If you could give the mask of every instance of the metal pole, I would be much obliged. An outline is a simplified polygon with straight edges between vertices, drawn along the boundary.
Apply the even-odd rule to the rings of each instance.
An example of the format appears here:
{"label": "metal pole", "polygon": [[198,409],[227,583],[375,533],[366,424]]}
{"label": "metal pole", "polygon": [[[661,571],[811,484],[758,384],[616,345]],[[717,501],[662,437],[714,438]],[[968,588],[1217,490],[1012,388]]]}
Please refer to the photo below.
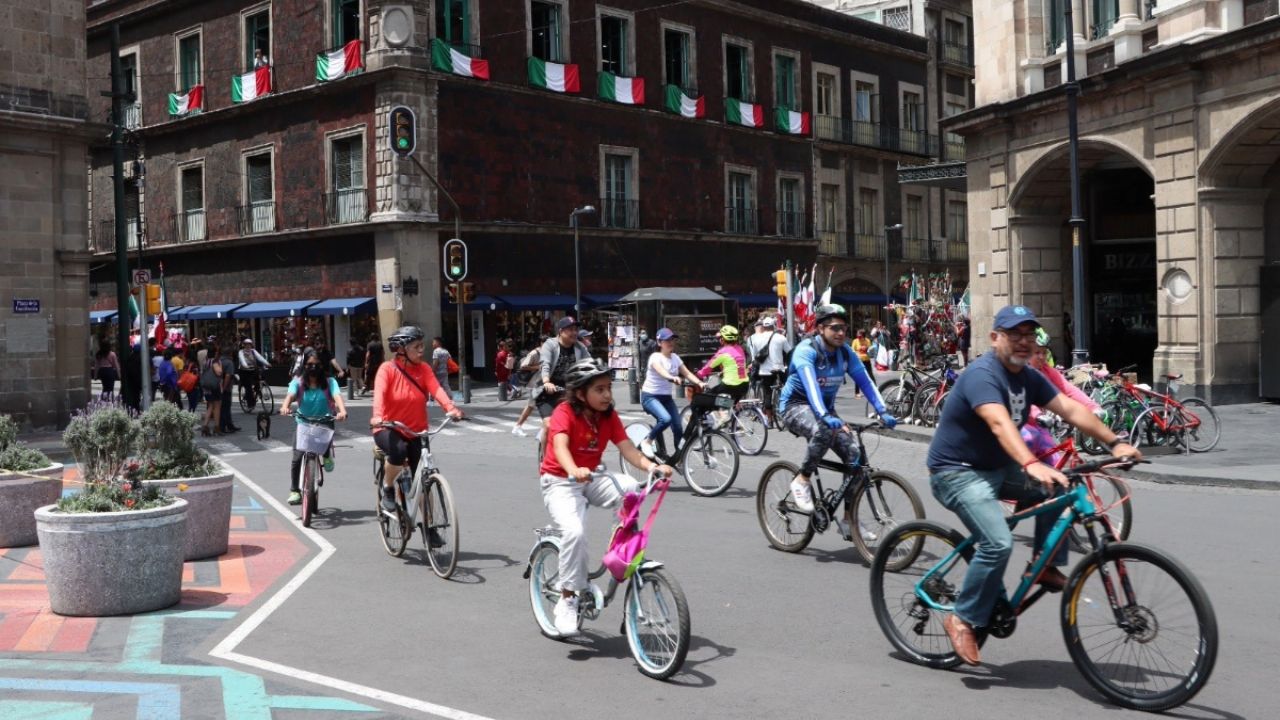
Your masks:
{"label": "metal pole", "polygon": [[1072,235],[1074,342],[1072,354],[1072,365],[1088,362],[1089,353],[1084,339],[1085,323],[1083,252],[1081,238],[1085,221],[1081,213],[1079,166],[1078,151],[1078,120],[1077,97],[1080,89],[1076,79],[1074,55],[1074,36],[1071,0],[1065,3],[1064,15],[1066,42],[1066,81],[1064,85],[1067,103],[1071,201],[1071,216],[1069,220]]}
{"label": "metal pole", "polygon": [[150,407],[152,390],[151,381],[151,367],[148,337],[148,314],[146,305],[145,286],[140,286],[139,294],[142,306],[139,313],[140,329],[139,347],[140,351],[140,360],[142,368],[141,381],[140,407],[144,410]]}
{"label": "metal pole", "polygon": [[795,324],[794,301],[793,294],[794,282],[792,265],[789,259],[785,264],[785,268],[787,279],[787,292],[785,301],[786,305],[786,318],[788,341],[794,346],[797,341],[797,334]]}
{"label": "metal pole", "polygon": [[575,295],[574,312],[576,321],[581,322],[580,297],[580,271],[579,248],[579,234],[577,217],[579,212],[576,210],[571,213],[570,220],[573,227],[574,235],[575,284]]}
{"label": "metal pole", "polygon": [[[122,100],[124,92],[123,71],[119,53],[120,43],[118,23],[111,26],[111,101],[113,166],[114,222],[117,304],[117,347],[123,368],[128,366],[131,349],[129,343],[129,280],[126,236],[127,224],[125,215],[123,114]],[[121,396],[127,396],[130,389],[131,381],[127,372],[121,372]]]}

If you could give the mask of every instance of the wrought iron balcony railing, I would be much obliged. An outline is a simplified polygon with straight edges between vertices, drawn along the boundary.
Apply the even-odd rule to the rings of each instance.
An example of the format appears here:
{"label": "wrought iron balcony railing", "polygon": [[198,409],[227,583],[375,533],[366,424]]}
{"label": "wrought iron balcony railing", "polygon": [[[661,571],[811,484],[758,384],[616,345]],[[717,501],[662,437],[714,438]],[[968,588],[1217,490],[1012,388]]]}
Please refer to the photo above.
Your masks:
{"label": "wrought iron balcony railing", "polygon": [[725,232],[744,235],[758,235],[758,212],[756,208],[748,206],[728,206],[726,209]]}
{"label": "wrought iron balcony railing", "polygon": [[252,202],[243,206],[237,206],[240,235],[250,235],[276,231],[276,209],[274,200]]}
{"label": "wrought iron balcony railing", "polygon": [[364,188],[349,188],[335,190],[323,195],[327,224],[331,225],[363,222],[367,220],[369,214],[368,205],[368,191]]}
{"label": "wrought iron balcony railing", "polygon": [[639,228],[639,204],[637,199],[607,198],[601,198],[599,214],[601,227],[632,229]]}

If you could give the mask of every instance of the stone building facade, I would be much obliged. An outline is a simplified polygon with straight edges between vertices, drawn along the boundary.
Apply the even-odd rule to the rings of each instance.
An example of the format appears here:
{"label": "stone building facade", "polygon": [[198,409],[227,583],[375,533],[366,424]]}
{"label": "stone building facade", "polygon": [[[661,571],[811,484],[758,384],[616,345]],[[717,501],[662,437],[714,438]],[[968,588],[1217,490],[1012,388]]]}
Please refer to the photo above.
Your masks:
{"label": "stone building facade", "polygon": [[1182,374],[1191,392],[1221,404],[1259,398],[1261,373],[1280,366],[1280,359],[1261,354],[1263,274],[1280,260],[1280,100],[1275,78],[1280,66],[1280,26],[1275,3],[1188,1],[1139,6],[1136,0],[1120,0],[1114,8],[1074,0],[1076,65],[1081,87],[1079,102],[1079,160],[1082,182],[1085,318],[1069,318],[1073,304],[1067,121],[1062,83],[1064,52],[1062,17],[1048,14],[1049,3],[975,1],[978,107],[943,126],[966,137],[975,338],[986,336],[994,310],[1009,302],[1023,302],[1042,316],[1064,354],[1071,346],[1063,337],[1067,321],[1082,323],[1091,358],[1117,365],[1137,364],[1142,381],[1163,384],[1165,374]]}
{"label": "stone building facade", "polygon": [[0,169],[0,352],[5,370],[0,375],[0,413],[12,415],[21,425],[41,427],[65,424],[72,411],[85,405],[89,392],[88,274],[89,261],[86,213],[86,159],[88,142],[108,132],[105,126],[90,122],[84,80],[85,12],[82,0],[54,0],[42,3],[14,4],[0,12]]}

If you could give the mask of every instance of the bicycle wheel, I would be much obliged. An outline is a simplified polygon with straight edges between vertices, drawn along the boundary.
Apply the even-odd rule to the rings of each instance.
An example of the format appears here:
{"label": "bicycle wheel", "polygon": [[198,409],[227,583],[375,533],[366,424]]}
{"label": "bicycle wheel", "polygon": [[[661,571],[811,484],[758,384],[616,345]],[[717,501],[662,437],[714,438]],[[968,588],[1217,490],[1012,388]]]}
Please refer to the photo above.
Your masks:
{"label": "bicycle wheel", "polygon": [[[1063,595],[1061,618],[1064,639],[1073,662],[1092,686],[1118,705],[1145,711],[1165,711],[1189,701],[1205,685],[1215,665],[1218,641],[1216,618],[1209,598],[1196,578],[1172,557],[1151,547],[1125,543],[1111,546],[1082,560],[1071,574]],[[1115,597],[1119,610],[1113,611],[1108,597]]]}
{"label": "bicycle wheel", "polygon": [[914,394],[910,413],[910,417],[921,426],[925,426],[926,415],[931,416],[936,425],[938,413],[931,408],[937,396],[939,385],[936,381],[924,384],[917,388]]}
{"label": "bicycle wheel", "polygon": [[[889,471],[874,471],[853,499],[850,514],[854,522],[850,530],[856,547],[865,561],[871,563],[874,559],[882,539],[889,535],[896,526],[912,520],[923,520],[925,516],[923,505],[915,490],[905,478]],[[911,558],[904,556],[891,559],[887,567],[895,572],[911,562]]]}
{"label": "bicycle wheel", "polygon": [[632,654],[642,674],[663,681],[679,671],[685,659],[690,643],[690,620],[686,598],[680,586],[668,570],[660,567],[639,570],[628,585],[626,592],[623,627]]}
{"label": "bicycle wheel", "polygon": [[258,384],[258,393],[257,404],[260,412],[265,412],[269,415],[275,413],[275,403],[270,386],[265,383]]}
{"label": "bicycle wheel", "polygon": [[543,541],[531,556],[529,570],[529,594],[532,612],[542,634],[553,639],[560,639],[560,634],[555,630],[554,619],[554,608],[562,594],[559,588],[559,549],[554,543]]}
{"label": "bicycle wheel", "polygon": [[248,398],[245,393],[242,385],[237,384],[237,394],[238,402],[243,412],[247,414],[252,412],[252,407],[249,403]]}
{"label": "bicycle wheel", "polygon": [[756,507],[759,524],[769,543],[775,548],[785,552],[800,552],[810,543],[815,531],[811,521],[811,515],[796,509],[789,485],[799,472],[798,466],[788,462],[778,462],[769,466],[762,475],[757,488]]}
{"label": "bicycle wheel", "polygon": [[733,439],[742,455],[755,456],[761,453],[766,445],[768,437],[768,421],[761,409],[755,403],[738,407],[734,411],[734,416],[729,428]]}
{"label": "bicycle wheel", "polygon": [[1199,398],[1191,397],[1181,401],[1182,409],[1180,413],[1181,417],[1176,420],[1179,424],[1192,425],[1198,422],[1195,427],[1188,427],[1185,432],[1185,441],[1192,452],[1206,452],[1212,450],[1219,443],[1221,432],[1221,426],[1217,415],[1213,408],[1205,401]]}
{"label": "bicycle wheel", "polygon": [[446,479],[438,472],[428,477],[420,499],[422,505],[419,515],[423,526],[422,542],[433,570],[439,577],[448,579],[456,570],[459,541],[459,523],[451,489]]}
{"label": "bicycle wheel", "polygon": [[[641,421],[635,421],[626,425],[624,430],[628,439],[638,448],[643,440],[647,437],[652,428],[649,423]],[[629,464],[619,449],[618,454],[618,469],[625,474],[634,478],[638,477],[639,470]]]}
{"label": "bicycle wheel", "polygon": [[697,435],[692,439],[681,460],[681,472],[691,489],[697,494],[704,497],[719,496],[728,490],[735,480],[739,465],[739,451],[734,442],[723,432],[699,430]]}
{"label": "bicycle wheel", "polygon": [[[1123,541],[1128,539],[1132,526],[1132,503],[1131,498],[1122,503],[1115,504],[1130,493],[1130,489],[1119,479],[1105,475],[1096,474],[1089,476],[1088,482],[1094,504],[1099,509],[1110,507],[1105,514],[1110,523],[1116,540]],[[1078,552],[1090,552],[1092,548],[1089,542],[1087,533],[1079,523],[1069,526],[1069,535],[1072,549]]]}
{"label": "bicycle wheel", "polygon": [[[972,545],[959,553],[952,553],[965,540],[959,532],[931,521],[913,521],[899,526],[884,540],[871,565],[870,590],[875,619],[891,644],[912,662],[934,668],[952,668],[961,663],[943,626],[943,619],[953,608],[973,554]],[[938,610],[925,603],[919,591],[944,609]],[[977,643],[982,646],[987,633],[976,633]],[[900,569],[891,569],[891,563]]]}
{"label": "bicycle wheel", "polygon": [[303,460],[300,485],[302,499],[301,510],[301,522],[304,527],[310,527],[312,518],[315,508],[314,503],[316,498],[315,491],[317,474],[320,470],[318,458],[314,453],[306,453]]}
{"label": "bicycle wheel", "polygon": [[909,385],[898,380],[883,382],[879,387],[879,391],[889,413],[899,418],[905,419],[909,417],[914,396],[912,389]]}
{"label": "bicycle wheel", "polygon": [[[941,395],[936,394],[936,390],[930,393],[919,409],[917,414],[921,426],[933,428],[937,426],[940,420],[943,408],[949,394],[949,390],[943,390]],[[918,395],[917,402],[919,403],[922,396]]]}
{"label": "bicycle wheel", "polygon": [[410,532],[408,521],[403,512],[398,507],[393,513],[382,508],[381,503],[382,497],[382,481],[375,483],[375,505],[382,541],[387,552],[394,557],[399,557],[403,554],[409,538]]}

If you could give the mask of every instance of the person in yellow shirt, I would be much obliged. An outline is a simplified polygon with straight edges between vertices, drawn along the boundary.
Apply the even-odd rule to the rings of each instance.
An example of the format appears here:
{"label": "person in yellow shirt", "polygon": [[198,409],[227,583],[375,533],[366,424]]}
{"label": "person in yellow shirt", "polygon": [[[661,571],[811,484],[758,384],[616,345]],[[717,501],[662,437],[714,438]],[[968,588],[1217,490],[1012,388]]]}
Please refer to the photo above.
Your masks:
{"label": "person in yellow shirt", "polygon": [[[873,370],[870,353],[871,342],[866,333],[866,329],[859,329],[852,343],[852,348],[866,369],[868,377],[874,380],[875,376]],[[856,396],[860,396],[860,391],[856,391]]]}

